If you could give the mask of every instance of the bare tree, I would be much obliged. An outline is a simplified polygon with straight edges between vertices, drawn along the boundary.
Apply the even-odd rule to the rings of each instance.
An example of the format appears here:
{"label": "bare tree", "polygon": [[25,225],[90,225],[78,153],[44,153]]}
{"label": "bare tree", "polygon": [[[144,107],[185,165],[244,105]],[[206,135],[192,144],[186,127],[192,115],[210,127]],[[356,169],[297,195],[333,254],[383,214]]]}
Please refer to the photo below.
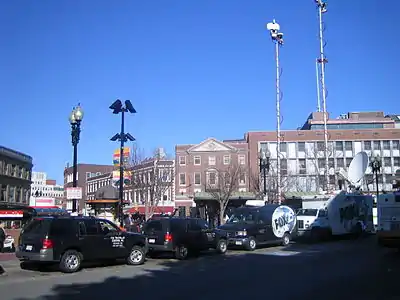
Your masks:
{"label": "bare tree", "polygon": [[132,167],[132,192],[136,194],[139,198],[139,202],[145,206],[145,216],[146,220],[152,217],[160,203],[164,198],[164,196],[169,189],[172,189],[174,173],[174,165],[173,160],[169,159],[162,153],[158,152],[151,157],[141,160],[139,155],[138,159]]}
{"label": "bare tree", "polygon": [[[327,150],[324,142],[317,142],[312,145],[306,150],[306,158],[312,165],[314,170],[307,171],[308,177],[313,179],[315,182],[315,188],[317,192],[321,189],[326,191],[330,188],[329,175],[334,175],[334,160],[333,162],[334,154],[334,148],[332,143],[328,144]],[[330,165],[326,166],[326,156],[328,157],[329,164]]]}
{"label": "bare tree", "polygon": [[246,175],[244,168],[237,164],[233,164],[226,168],[220,169],[211,169],[206,172],[206,184],[205,188],[206,192],[210,194],[219,204],[219,218],[220,224],[223,224],[224,222],[225,211],[230,200],[233,194],[238,191],[239,187],[239,182],[242,176]]}

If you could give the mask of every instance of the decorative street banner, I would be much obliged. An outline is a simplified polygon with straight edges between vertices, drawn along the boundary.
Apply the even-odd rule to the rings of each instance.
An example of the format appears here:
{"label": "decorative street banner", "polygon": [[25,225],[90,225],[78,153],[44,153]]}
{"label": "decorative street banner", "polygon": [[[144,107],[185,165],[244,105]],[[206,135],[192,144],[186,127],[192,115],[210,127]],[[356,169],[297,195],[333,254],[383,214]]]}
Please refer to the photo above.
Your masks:
{"label": "decorative street banner", "polygon": [[[112,172],[112,182],[114,186],[119,187],[120,173],[119,169]],[[124,185],[126,185],[130,184],[132,175],[131,171],[124,171]]]}
{"label": "decorative street banner", "polygon": [[[124,165],[128,164],[130,163],[130,159],[131,149],[128,147],[124,147],[123,152],[123,161]],[[120,150],[119,148],[115,150],[113,156],[113,164],[115,167],[119,167],[120,163]]]}

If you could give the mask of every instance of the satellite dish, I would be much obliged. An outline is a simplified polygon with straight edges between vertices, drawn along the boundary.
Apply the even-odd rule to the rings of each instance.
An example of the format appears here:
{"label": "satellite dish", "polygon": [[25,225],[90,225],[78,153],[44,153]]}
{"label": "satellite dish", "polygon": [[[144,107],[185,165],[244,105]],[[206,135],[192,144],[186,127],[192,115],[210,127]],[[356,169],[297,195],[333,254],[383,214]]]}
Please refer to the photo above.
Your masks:
{"label": "satellite dish", "polygon": [[280,30],[280,25],[274,22],[269,23],[267,25],[267,29],[271,31],[271,30],[278,31]]}
{"label": "satellite dish", "polygon": [[352,185],[356,186],[360,186],[359,182],[364,176],[369,164],[369,158],[366,152],[362,151],[356,154],[356,155],[351,162],[348,171],[348,180]]}

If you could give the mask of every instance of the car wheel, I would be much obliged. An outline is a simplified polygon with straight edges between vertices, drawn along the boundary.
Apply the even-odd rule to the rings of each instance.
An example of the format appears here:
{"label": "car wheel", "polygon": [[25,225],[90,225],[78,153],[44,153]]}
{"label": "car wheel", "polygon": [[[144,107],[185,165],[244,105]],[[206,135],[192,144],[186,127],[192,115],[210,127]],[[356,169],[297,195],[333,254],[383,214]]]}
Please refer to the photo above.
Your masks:
{"label": "car wheel", "polygon": [[127,259],[127,263],[130,265],[139,265],[144,264],[146,255],[143,247],[139,246],[134,246],[131,250],[131,251]]}
{"label": "car wheel", "polygon": [[253,238],[255,237],[249,237],[248,242],[246,248],[246,249],[250,251],[254,251],[257,247],[257,243],[255,239]]}
{"label": "car wheel", "polygon": [[225,254],[227,252],[228,244],[227,246],[227,241],[224,239],[220,239],[217,244],[217,245],[216,249],[219,254]]}
{"label": "car wheel", "polygon": [[287,233],[286,232],[282,238],[282,246],[286,246],[290,244],[290,235]]}
{"label": "car wheel", "polygon": [[82,257],[81,253],[75,250],[67,250],[62,256],[60,261],[59,268],[63,273],[73,273],[78,271],[81,267]]}
{"label": "car wheel", "polygon": [[181,245],[177,247],[176,248],[175,253],[175,257],[180,260],[184,260],[187,259],[189,252],[188,248],[186,246],[182,245]]}

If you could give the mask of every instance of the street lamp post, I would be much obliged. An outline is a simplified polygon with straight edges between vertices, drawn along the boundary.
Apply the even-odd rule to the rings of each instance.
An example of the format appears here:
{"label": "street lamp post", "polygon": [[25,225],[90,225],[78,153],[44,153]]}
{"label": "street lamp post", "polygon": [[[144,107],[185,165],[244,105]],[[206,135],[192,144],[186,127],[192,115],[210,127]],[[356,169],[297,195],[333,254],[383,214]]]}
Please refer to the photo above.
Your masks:
{"label": "street lamp post", "polygon": [[[73,108],[73,109],[69,117],[69,121],[71,126],[71,133],[73,149],[73,187],[77,187],[77,157],[78,153],[77,148],[80,138],[81,126],[82,119],[84,114],[82,109],[78,103],[78,106]],[[75,213],[77,212],[77,199],[73,199],[72,202],[72,212]]]}
{"label": "street lamp post", "polygon": [[120,133],[115,134],[111,139],[111,141],[120,141],[120,154],[119,171],[120,175],[119,184],[119,205],[118,214],[120,226],[123,227],[123,195],[124,173],[124,167],[123,154],[124,146],[125,142],[129,141],[133,141],[136,139],[130,134],[125,132],[124,126],[125,120],[125,112],[136,113],[136,111],[131,104],[130,100],[126,100],[124,106],[121,100],[117,99],[109,108],[113,110],[113,114],[117,114],[121,113],[121,126]]}
{"label": "street lamp post", "polygon": [[270,154],[268,150],[260,149],[259,157],[260,173],[263,177],[263,190],[264,196],[266,199],[267,193],[266,178],[268,173],[270,169]]}
{"label": "street lamp post", "polygon": [[370,166],[374,175],[375,175],[376,191],[376,198],[378,202],[379,190],[379,186],[378,173],[380,173],[382,167],[382,163],[381,159],[379,155],[377,155],[372,157],[371,156]]}

